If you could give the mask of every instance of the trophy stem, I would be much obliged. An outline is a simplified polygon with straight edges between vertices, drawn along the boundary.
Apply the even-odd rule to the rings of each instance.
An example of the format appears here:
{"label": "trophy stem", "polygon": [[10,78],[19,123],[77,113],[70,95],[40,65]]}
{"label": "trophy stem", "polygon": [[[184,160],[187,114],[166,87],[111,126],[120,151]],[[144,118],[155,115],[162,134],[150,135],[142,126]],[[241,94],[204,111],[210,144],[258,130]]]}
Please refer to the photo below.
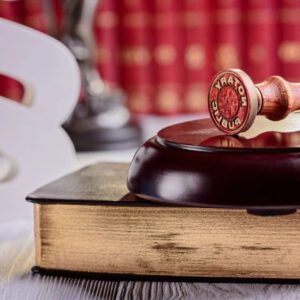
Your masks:
{"label": "trophy stem", "polygon": [[82,97],[69,121],[64,126],[74,143],[76,150],[81,151],[88,151],[118,149],[131,148],[138,146],[141,142],[141,130],[137,123],[132,119],[128,110],[124,104],[124,95],[122,91],[110,89],[101,78],[99,73],[95,66],[96,62],[96,45],[93,33],[93,22],[98,2],[97,0],[65,0],[64,5],[65,27],[61,39],[73,53],[80,67],[82,82]]}

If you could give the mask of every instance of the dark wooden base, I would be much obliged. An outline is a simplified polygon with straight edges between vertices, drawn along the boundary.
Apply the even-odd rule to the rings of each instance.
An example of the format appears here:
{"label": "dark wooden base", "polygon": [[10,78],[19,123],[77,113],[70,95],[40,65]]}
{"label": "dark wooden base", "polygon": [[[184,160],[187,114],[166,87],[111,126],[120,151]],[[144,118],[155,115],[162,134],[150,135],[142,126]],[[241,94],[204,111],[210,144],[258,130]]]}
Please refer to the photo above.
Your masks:
{"label": "dark wooden base", "polygon": [[253,138],[226,136],[216,129],[209,119],[183,123],[168,127],[159,132],[157,136],[147,141],[137,152],[130,166],[128,178],[128,187],[130,191],[146,199],[159,202],[206,207],[214,207],[247,209],[249,213],[264,215],[284,214],[293,212],[300,207],[299,193],[300,181],[300,132],[283,133],[279,132],[267,132]]}
{"label": "dark wooden base", "polygon": [[113,128],[107,128],[99,126],[95,128],[85,130],[70,128],[65,128],[67,132],[72,140],[77,151],[88,151],[111,150],[134,149],[141,143],[142,139],[142,135],[140,127],[135,123],[129,123],[121,127]]}

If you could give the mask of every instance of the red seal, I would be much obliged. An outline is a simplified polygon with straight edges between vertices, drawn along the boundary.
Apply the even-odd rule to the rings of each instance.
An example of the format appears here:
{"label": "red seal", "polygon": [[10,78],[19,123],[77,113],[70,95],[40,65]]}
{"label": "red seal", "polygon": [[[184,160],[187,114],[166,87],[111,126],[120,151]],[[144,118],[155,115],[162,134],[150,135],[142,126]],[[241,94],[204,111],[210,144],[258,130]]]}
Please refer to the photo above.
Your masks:
{"label": "red seal", "polygon": [[210,114],[213,121],[218,128],[227,134],[233,135],[246,130],[251,126],[257,113],[258,106],[257,95],[257,91],[252,81],[247,74],[240,70],[227,70],[219,73],[214,77],[210,85],[208,96],[208,105]]}

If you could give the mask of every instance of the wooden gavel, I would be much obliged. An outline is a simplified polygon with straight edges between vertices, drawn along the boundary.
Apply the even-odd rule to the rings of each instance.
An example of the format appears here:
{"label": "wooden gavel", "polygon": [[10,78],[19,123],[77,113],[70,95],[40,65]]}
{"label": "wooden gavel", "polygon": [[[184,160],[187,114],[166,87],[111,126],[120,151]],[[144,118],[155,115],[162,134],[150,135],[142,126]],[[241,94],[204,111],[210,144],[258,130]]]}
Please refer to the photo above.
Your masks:
{"label": "wooden gavel", "polygon": [[278,76],[271,76],[261,83],[255,85],[247,74],[241,70],[237,69],[229,69],[220,72],[215,76],[211,82],[208,94],[208,106],[211,117],[216,126],[222,131],[229,135],[233,135],[248,130],[253,123],[257,115],[263,115],[269,119],[275,121],[283,119],[290,113],[296,110],[300,109],[300,83],[291,83]]}

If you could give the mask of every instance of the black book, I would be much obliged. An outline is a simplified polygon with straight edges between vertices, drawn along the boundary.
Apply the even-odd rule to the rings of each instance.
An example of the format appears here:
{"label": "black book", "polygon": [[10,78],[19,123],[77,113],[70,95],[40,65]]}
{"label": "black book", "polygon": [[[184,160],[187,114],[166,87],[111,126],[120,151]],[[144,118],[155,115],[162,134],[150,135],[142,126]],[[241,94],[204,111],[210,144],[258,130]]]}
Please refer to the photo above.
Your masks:
{"label": "black book", "polygon": [[300,277],[300,230],[299,213],[272,217],[266,217],[251,215],[244,210],[179,206],[148,202],[128,193],[126,184],[128,165],[117,163],[98,163],[75,172],[43,187],[28,196],[27,200],[34,204],[35,228],[36,270],[47,273],[66,272],[124,276],[178,276],[188,278],[282,278],[291,279]]}

